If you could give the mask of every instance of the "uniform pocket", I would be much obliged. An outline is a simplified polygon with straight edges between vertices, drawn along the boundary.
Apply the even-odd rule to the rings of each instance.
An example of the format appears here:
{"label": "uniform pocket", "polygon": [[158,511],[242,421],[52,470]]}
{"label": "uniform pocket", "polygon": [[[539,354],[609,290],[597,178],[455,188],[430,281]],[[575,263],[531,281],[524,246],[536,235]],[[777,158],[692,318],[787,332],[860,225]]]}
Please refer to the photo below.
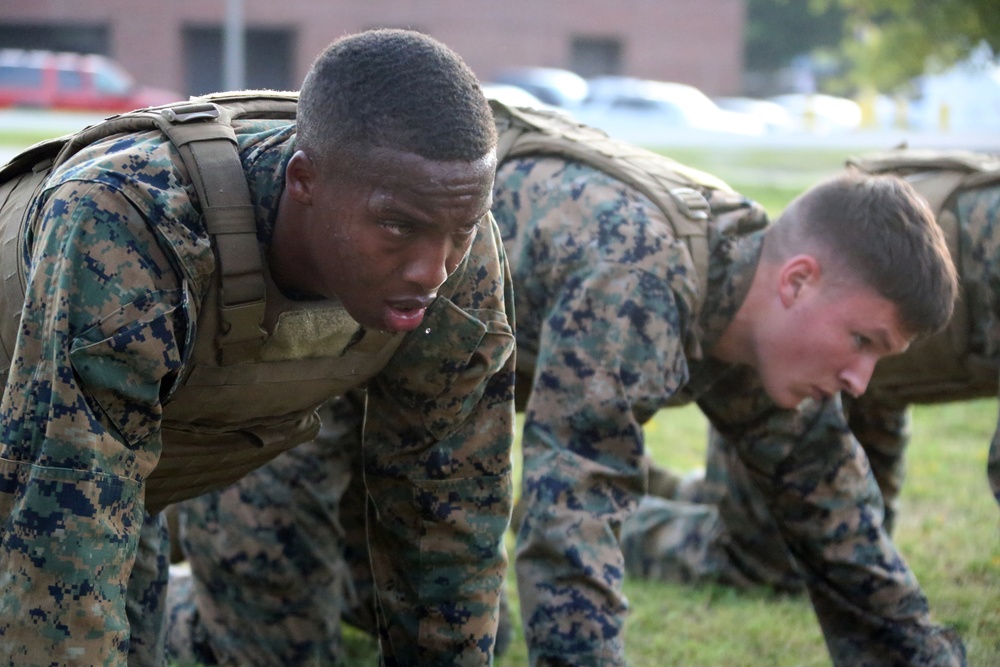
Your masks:
{"label": "uniform pocket", "polygon": [[82,387],[92,404],[96,403],[128,444],[132,446],[154,434],[160,425],[161,380],[180,369],[181,361],[178,334],[185,335],[183,331],[178,331],[178,319],[186,315],[184,295],[179,291],[150,292],[145,298],[127,304],[75,338],[70,347],[70,361]]}
{"label": "uniform pocket", "polygon": [[0,593],[5,612],[0,616],[0,634],[14,664],[76,664],[97,655],[110,656],[128,639],[128,623],[125,612],[125,592],[143,518],[137,501],[142,485],[132,480],[86,470],[42,466],[0,458],[0,561],[3,571]]}
{"label": "uniform pocket", "polygon": [[[140,482],[93,471],[43,466],[0,458],[0,515],[9,534],[23,539],[8,542],[29,545],[41,540],[57,545],[57,552],[50,553],[54,558],[79,558],[78,544],[95,540],[94,545],[109,556],[117,556],[124,543],[132,538],[128,527],[141,524],[141,516],[136,509],[136,502],[142,487]],[[53,532],[47,536],[41,530],[43,526],[53,526]],[[35,552],[35,545],[28,548]]]}
{"label": "uniform pocket", "polygon": [[437,438],[442,438],[469,415],[483,396],[489,378],[501,369],[514,350],[513,332],[503,313],[491,310],[464,311],[445,298],[439,297],[428,311],[420,328],[408,335],[386,369],[380,374],[380,378],[390,378],[387,390],[397,401],[422,415],[426,429]]}
{"label": "uniform pocket", "polygon": [[424,480],[415,482],[414,501],[421,520],[419,579],[416,585],[421,602],[446,616],[449,622],[422,622],[419,631],[422,645],[455,645],[459,643],[480,643],[494,636],[496,631],[496,609],[507,563],[503,542],[511,504],[512,483],[510,474],[443,480]]}

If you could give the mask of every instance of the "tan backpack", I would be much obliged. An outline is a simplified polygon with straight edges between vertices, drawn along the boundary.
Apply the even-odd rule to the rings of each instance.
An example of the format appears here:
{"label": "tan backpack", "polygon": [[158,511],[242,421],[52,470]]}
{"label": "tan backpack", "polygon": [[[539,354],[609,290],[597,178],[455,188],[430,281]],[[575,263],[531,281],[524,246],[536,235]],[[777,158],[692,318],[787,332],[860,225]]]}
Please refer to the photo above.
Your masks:
{"label": "tan backpack", "polygon": [[234,364],[255,357],[263,342],[264,285],[263,260],[257,244],[255,219],[231,121],[239,118],[295,119],[297,94],[268,91],[249,91],[206,96],[164,106],[139,110],[112,117],[73,134],[39,143],[21,152],[0,169],[0,363],[0,393],[7,378],[19,326],[25,291],[26,270],[23,252],[28,210],[52,171],[84,147],[112,135],[158,129],[177,147],[196,189],[213,243],[221,274],[220,329],[216,336],[223,364]]}
{"label": "tan backpack", "polygon": [[531,155],[553,155],[583,162],[639,190],[663,212],[677,236],[686,242],[698,277],[700,302],[694,306],[700,310],[708,273],[708,220],[713,219],[722,228],[733,233],[748,233],[765,227],[768,221],[763,206],[739,194],[718,178],[637,146],[611,138],[602,131],[576,122],[563,113],[507,106],[491,100],[499,134],[498,163],[507,158]]}
{"label": "tan backpack", "polygon": [[[972,354],[969,349],[970,322],[966,298],[960,295],[951,321],[944,331],[914,344],[905,354],[883,359],[878,363],[868,391],[874,397],[904,403],[931,403],[997,396],[998,390],[998,369],[996,364]],[[847,166],[869,173],[892,173],[905,178],[929,203],[943,232],[952,257],[959,264],[960,224],[953,211],[954,199],[960,191],[1000,184],[1000,156],[959,150],[897,149],[864,155],[848,160]]]}

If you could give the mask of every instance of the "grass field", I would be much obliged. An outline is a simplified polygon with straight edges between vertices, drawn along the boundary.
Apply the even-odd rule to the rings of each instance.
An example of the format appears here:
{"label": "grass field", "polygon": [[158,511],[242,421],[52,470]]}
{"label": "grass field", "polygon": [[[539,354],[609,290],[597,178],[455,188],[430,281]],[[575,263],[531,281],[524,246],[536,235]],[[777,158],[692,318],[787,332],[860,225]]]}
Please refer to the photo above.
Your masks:
{"label": "grass field", "polygon": [[[916,406],[913,411],[913,439],[908,455],[908,473],[900,501],[895,540],[924,588],[936,620],[957,628],[966,643],[970,667],[995,667],[1000,661],[1000,516],[985,479],[986,451],[997,420],[997,400],[990,399],[935,406]],[[627,581],[625,587],[631,610],[625,633],[629,667],[660,667],[667,665],[698,667],[817,667],[831,664],[808,599],[777,595],[766,591],[738,592],[718,586],[685,586],[643,581]],[[683,471],[703,465],[706,424],[694,406],[661,411],[646,427],[648,449],[657,461]],[[517,611],[517,594],[511,566],[507,585],[515,612],[515,640],[509,652],[497,661],[498,667],[519,667],[528,663]],[[376,650],[371,640],[348,629],[346,638],[351,664],[375,664]]]}
{"label": "grass field", "polygon": [[[986,451],[997,419],[997,400],[991,399],[936,406],[919,406],[914,409],[913,441],[908,456],[908,476],[902,493],[895,541],[921,581],[937,620],[957,627],[967,643],[971,667],[1000,666],[1000,511],[991,497],[985,475]],[[808,600],[777,596],[764,592],[740,593],[714,586],[692,587],[630,581],[625,584],[631,607],[626,639],[630,667],[659,667],[663,665],[800,667],[830,664]],[[779,212],[794,194],[839,168],[854,149],[773,150],[714,147],[708,151],[688,148],[664,151],[676,159],[724,178],[736,189],[760,201],[773,215]],[[706,426],[698,410],[691,407],[661,411],[645,428],[649,450],[657,461],[683,471],[702,465]],[[377,664],[372,641],[348,629],[346,640],[351,664]],[[497,661],[498,667],[519,667],[526,664],[526,650],[515,613],[515,640],[510,652]],[[45,138],[44,132],[15,137],[0,131],[0,146],[23,145]],[[516,588],[508,581],[515,612],[517,607]]]}
{"label": "grass field", "polygon": [[[942,406],[919,406],[914,409],[913,441],[908,456],[908,474],[900,504],[896,541],[923,586],[937,620],[958,628],[967,644],[970,666],[981,667],[1000,665],[1000,516],[985,479],[986,450],[996,422],[997,400],[981,400]],[[628,580],[625,589],[632,607],[625,636],[630,667],[658,667],[665,665],[716,667],[793,667],[831,664],[808,599],[774,595],[765,591],[742,593],[716,586],[685,586]],[[662,410],[646,427],[648,447],[655,460],[683,471],[703,465],[705,423],[696,407]],[[526,652],[520,639],[509,654],[497,664],[511,667],[526,664]]]}

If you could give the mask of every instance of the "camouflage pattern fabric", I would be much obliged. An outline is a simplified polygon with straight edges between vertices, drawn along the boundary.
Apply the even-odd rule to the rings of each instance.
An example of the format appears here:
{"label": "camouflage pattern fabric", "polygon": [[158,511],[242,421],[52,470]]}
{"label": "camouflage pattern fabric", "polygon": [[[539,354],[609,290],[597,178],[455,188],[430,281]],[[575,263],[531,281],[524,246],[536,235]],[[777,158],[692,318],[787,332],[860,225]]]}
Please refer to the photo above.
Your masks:
{"label": "camouflage pattern fabric", "polygon": [[[955,213],[960,223],[962,255],[959,265],[965,297],[969,302],[970,344],[972,352],[1000,366],[1000,186],[964,192],[956,198]],[[990,487],[1000,505],[1000,425],[989,447],[987,473]]]}
{"label": "camouflage pattern fabric", "polygon": [[[290,450],[227,489],[188,500],[178,507],[183,547],[192,571],[187,590],[174,590],[186,580],[170,579],[168,650],[175,660],[207,659],[209,664],[256,665],[340,665],[340,618],[349,610],[371,610],[371,575],[363,571],[353,576],[342,551],[348,542],[361,547],[364,558],[351,559],[368,569],[365,542],[364,498],[348,507],[355,513],[347,516],[340,503],[355,470],[360,468],[360,451],[355,445],[360,438],[364,411],[360,401],[344,398],[325,405],[321,412],[325,424],[316,440]],[[356,579],[369,583],[366,604],[361,605],[352,585]],[[234,532],[224,528],[238,525],[251,539],[233,541]],[[375,633],[374,616],[367,627]]]}
{"label": "camouflage pattern fabric", "polygon": [[[629,575],[682,582],[711,581],[737,586],[764,585],[791,591],[802,590],[804,575],[785,543],[763,496],[755,489],[746,466],[735,456],[733,444],[717,432],[711,431],[703,486],[697,494],[675,499],[647,498],[626,524],[622,539]],[[991,361],[1000,361],[1000,292],[996,291],[1000,274],[1000,188],[992,187],[960,193],[952,209],[960,223],[962,253],[958,263],[969,310],[971,353]],[[905,474],[905,450],[912,434],[908,406],[866,395],[844,402],[850,429],[865,451],[885,503],[885,526],[891,530],[895,507]],[[997,434],[989,446],[987,477],[995,497],[1000,504],[1000,458]],[[851,664],[847,656],[838,662]],[[836,424],[837,416],[828,417]]]}
{"label": "camouflage pattern fabric", "polygon": [[[647,197],[594,169],[573,161],[539,156],[506,160],[498,170],[492,211],[502,232],[516,286],[519,393],[526,397],[522,442],[524,518],[519,531],[516,568],[522,617],[532,665],[624,665],[625,622],[629,605],[620,588],[626,572],[620,533],[645,491],[647,468],[641,425],[662,407],[696,400],[711,422],[729,437],[742,435],[734,449],[776,520],[781,536],[802,562],[819,619],[838,664],[963,665],[964,649],[956,634],[932,623],[919,585],[883,529],[881,499],[867,463],[843,424],[839,403],[789,411],[776,408],[751,372],[706,358],[699,352],[715,342],[743,301],[759,257],[762,235],[730,236],[710,226],[711,257],[706,301],[698,322],[692,316],[698,287],[688,251]],[[260,552],[254,534],[239,523],[221,524],[231,542],[218,556],[228,561]],[[292,543],[322,552],[327,548],[290,535]],[[242,490],[243,497],[275,497],[266,490]],[[355,590],[363,599],[364,581],[355,581]],[[336,594],[327,586],[316,595]],[[332,528],[325,539],[338,540]],[[286,506],[287,517],[299,511]]]}
{"label": "camouflage pattern fabric", "polygon": [[[0,412],[0,652],[16,665],[85,664],[163,664],[162,621],[168,547],[161,521],[144,516],[143,484],[161,456],[160,417],[190,351],[185,346],[195,338],[191,295],[205,294],[214,268],[213,251],[185,172],[177,168],[177,152],[155,132],[118,136],[84,151],[58,172],[33,210],[36,222],[24,248],[30,269],[22,326]],[[363,458],[368,499],[367,533],[378,594],[377,616],[386,664],[489,663],[496,629],[498,595],[506,565],[502,537],[510,510],[510,450],[513,418],[512,289],[496,226],[491,221],[479,230],[470,253],[470,267],[449,298],[439,298],[428,311],[428,324],[406,336],[396,354],[368,386]],[[271,121],[247,121],[236,127],[262,245],[269,243],[286,163],[292,152],[295,127]],[[246,405],[248,420],[267,406]]]}
{"label": "camouflage pattern fabric", "polygon": [[[626,521],[622,535],[622,547],[629,576],[682,583],[711,582],[742,588],[765,585],[785,593],[805,593],[803,576],[787,548],[763,496],[756,488],[745,465],[735,453],[734,445],[710,427],[705,469],[700,475],[684,481],[673,493],[655,494],[651,488],[634,515]],[[844,397],[844,408],[852,434],[864,445],[865,453],[884,502],[884,529],[891,534],[895,506],[903,480],[905,447],[909,440],[910,422],[908,410],[862,397],[855,399]],[[835,429],[840,420],[834,415],[831,426]],[[650,470],[659,470],[653,462]]]}
{"label": "camouflage pattern fabric", "polygon": [[808,572],[807,583],[831,651],[839,664],[963,664],[965,650],[955,634],[933,624],[916,580],[882,528],[881,500],[868,466],[842,422],[827,423],[827,406],[806,406],[798,412],[776,409],[751,373],[698,356],[696,343],[708,350],[739,307],[756,264],[760,234],[734,238],[710,229],[711,255],[706,301],[699,322],[690,320],[690,273],[684,257],[661,235],[656,212],[636,192],[579,164],[542,157],[509,161],[499,168],[493,210],[507,245],[516,287],[518,349],[533,353],[535,363],[523,434],[525,516],[518,535],[516,570],[523,619],[532,665],[624,665],[622,628],[627,608],[620,586],[625,567],[619,540],[622,525],[641,496],[644,475],[641,425],[660,407],[695,399],[711,422],[726,435],[742,434],[736,450],[778,522],[785,541]]}

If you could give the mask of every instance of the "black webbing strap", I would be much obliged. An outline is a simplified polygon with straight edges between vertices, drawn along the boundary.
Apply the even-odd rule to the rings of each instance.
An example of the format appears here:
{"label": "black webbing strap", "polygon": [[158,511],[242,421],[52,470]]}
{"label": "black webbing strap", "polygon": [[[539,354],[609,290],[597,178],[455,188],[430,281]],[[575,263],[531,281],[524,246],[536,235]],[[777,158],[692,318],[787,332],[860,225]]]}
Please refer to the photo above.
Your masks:
{"label": "black webbing strap", "polygon": [[245,174],[238,154],[236,138],[225,109],[211,103],[195,102],[185,106],[175,106],[159,111],[162,117],[161,128],[180,152],[201,202],[207,228],[215,244],[220,280],[220,325],[217,337],[221,365],[239,364],[256,358],[266,337],[262,324],[265,310],[265,283],[263,273],[263,260],[257,239],[255,218]]}

